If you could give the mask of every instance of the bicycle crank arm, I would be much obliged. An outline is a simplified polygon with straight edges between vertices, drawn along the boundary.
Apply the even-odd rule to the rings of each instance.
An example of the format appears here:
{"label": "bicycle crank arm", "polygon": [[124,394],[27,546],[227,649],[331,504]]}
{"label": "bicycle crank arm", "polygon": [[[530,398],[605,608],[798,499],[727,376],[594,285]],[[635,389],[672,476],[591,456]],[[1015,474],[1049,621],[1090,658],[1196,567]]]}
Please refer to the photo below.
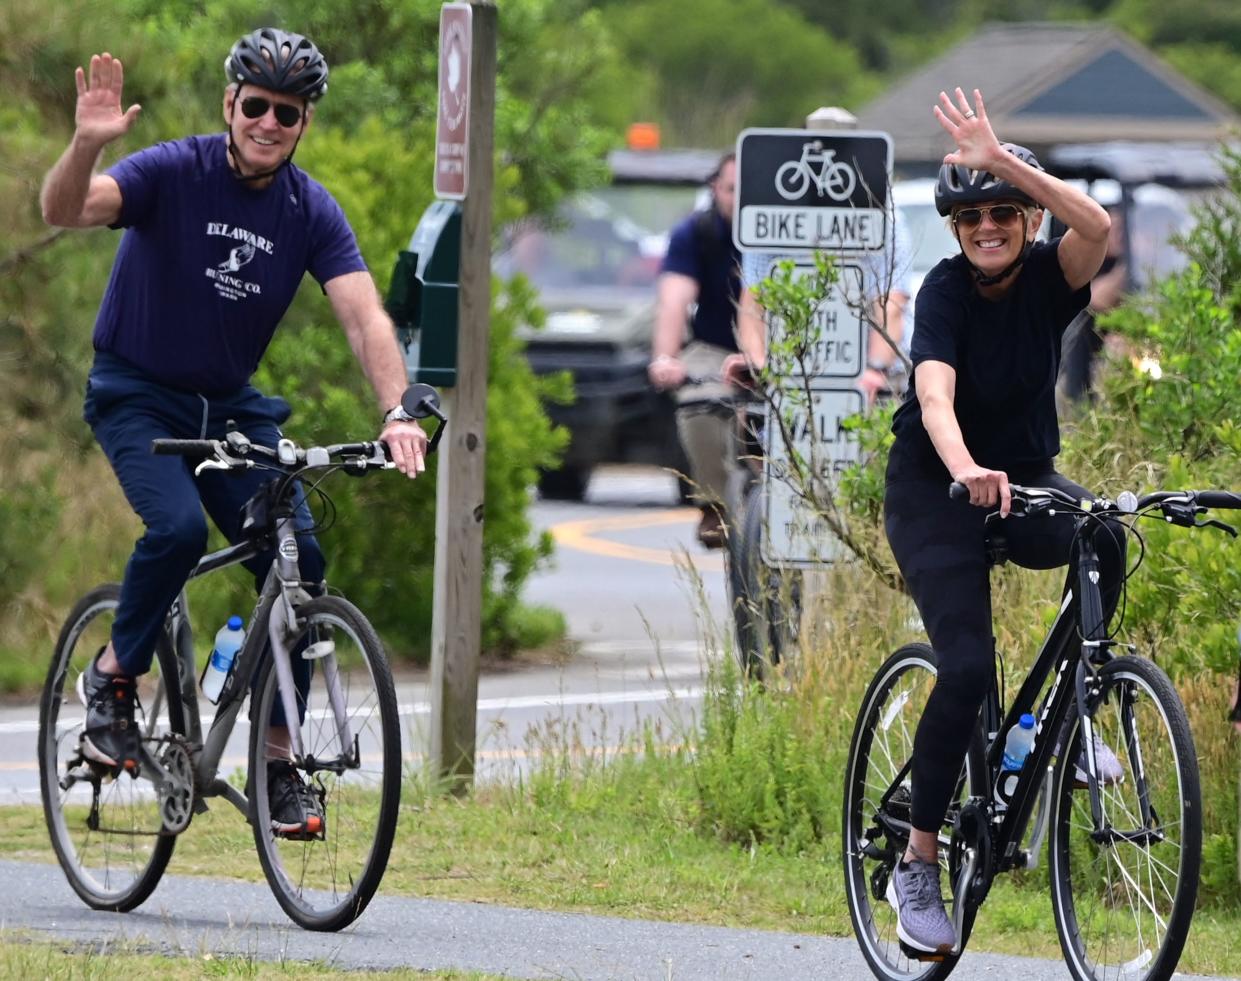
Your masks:
{"label": "bicycle crank arm", "polygon": [[967,857],[958,874],[953,890],[954,899],[953,906],[953,923],[956,939],[951,952],[955,957],[962,953],[964,925],[967,908],[971,901],[971,893],[978,866],[978,851],[970,847],[966,852]]}

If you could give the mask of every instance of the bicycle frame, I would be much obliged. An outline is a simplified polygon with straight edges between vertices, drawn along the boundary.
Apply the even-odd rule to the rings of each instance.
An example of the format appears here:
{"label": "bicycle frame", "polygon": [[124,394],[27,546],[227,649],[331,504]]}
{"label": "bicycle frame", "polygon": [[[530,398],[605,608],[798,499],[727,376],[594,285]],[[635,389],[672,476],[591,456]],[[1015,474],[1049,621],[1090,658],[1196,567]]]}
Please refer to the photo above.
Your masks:
{"label": "bicycle frame", "polygon": [[[1091,534],[1081,536],[1074,584],[1066,590],[1063,602],[1038,655],[1006,714],[1002,714],[998,686],[994,683],[980,715],[988,743],[987,758],[988,790],[999,772],[1004,748],[1001,736],[1026,712],[1034,712],[1038,697],[1051,677],[1051,688],[1038,711],[1035,743],[1018,777],[1016,788],[992,841],[996,857],[993,873],[1036,865],[1047,822],[1047,812],[1040,815],[1029,851],[1018,851],[1044,784],[1048,782],[1055,753],[1072,753],[1073,747],[1056,743],[1074,700],[1079,705],[1087,785],[1096,834],[1105,834],[1093,748],[1091,692],[1095,668],[1111,659],[1113,642],[1103,636],[1105,626],[1099,580],[1098,557]],[[1142,766],[1133,765],[1144,825],[1150,821],[1149,799]],[[1127,747],[1138,765],[1140,758],[1135,743]]]}
{"label": "bicycle frame", "polygon": [[[184,589],[170,610],[166,629],[171,640],[178,669],[177,688],[185,713],[186,735],[192,747],[196,792],[203,797],[222,796],[248,816],[249,800],[229,782],[218,777],[219,764],[243,704],[248,686],[265,648],[270,646],[286,720],[298,719],[289,641],[297,631],[297,607],[311,599],[299,580],[298,551],[292,514],[279,514],[274,540],[276,557],[267,574],[242,645],[220,699],[219,706],[204,739],[198,700],[197,659]],[[245,541],[204,556],[189,575],[191,579],[246,561],[264,551],[262,541]],[[334,654],[330,652],[321,657],[331,705],[343,747],[353,744]],[[304,754],[299,726],[291,724],[288,729],[294,759],[301,760]],[[154,760],[150,761],[157,772],[162,770]]]}

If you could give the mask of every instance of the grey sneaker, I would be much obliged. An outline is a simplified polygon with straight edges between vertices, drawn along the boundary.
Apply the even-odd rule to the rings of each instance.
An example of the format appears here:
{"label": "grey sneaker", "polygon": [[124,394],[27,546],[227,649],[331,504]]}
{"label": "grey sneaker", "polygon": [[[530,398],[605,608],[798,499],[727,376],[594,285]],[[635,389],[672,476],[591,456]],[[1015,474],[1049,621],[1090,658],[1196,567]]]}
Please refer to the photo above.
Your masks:
{"label": "grey sneaker", "polygon": [[[1110,786],[1123,782],[1124,774],[1122,766],[1114,751],[1096,735],[1092,739],[1095,758],[1096,772],[1101,785]],[[1075,766],[1074,781],[1075,788],[1081,789],[1088,786],[1084,749],[1079,755]]]}
{"label": "grey sneaker", "polygon": [[898,862],[894,869],[886,890],[886,899],[897,912],[897,932],[900,939],[914,951],[928,955],[947,954],[952,950],[956,939],[954,928],[946,913],[940,886],[940,865],[915,861],[908,863]]}

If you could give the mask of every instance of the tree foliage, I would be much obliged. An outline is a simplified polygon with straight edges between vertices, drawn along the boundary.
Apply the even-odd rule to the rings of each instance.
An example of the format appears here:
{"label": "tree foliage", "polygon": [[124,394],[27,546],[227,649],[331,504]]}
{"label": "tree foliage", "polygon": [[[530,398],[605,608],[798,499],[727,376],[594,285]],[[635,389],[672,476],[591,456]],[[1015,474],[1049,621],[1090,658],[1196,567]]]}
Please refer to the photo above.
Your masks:
{"label": "tree foliage", "polygon": [[[103,229],[49,237],[37,205],[40,181],[70,139],[74,106],[73,69],[98,51],[110,50],[126,63],[126,102],[141,102],[144,111],[122,147],[110,148],[103,163],[162,139],[221,130],[222,58],[235,37],[267,22],[302,31],[314,38],[332,64],[331,87],[297,153],[297,162],[337,195],[381,287],[430,199],[437,77],[438,2],[316,0],[266,3],[260,11],[248,0],[69,0],[53,5],[13,0],[0,11],[0,80],[11,95],[0,115],[0,213],[8,230],[0,254],[0,452],[21,466],[0,467],[0,622],[6,626],[2,651],[46,644],[62,606],[98,578],[116,578],[139,530],[80,417],[82,389],[92,355],[90,334],[118,237]],[[576,84],[589,64],[611,79],[627,71],[594,16],[539,0],[509,0],[500,15],[502,38],[497,97],[495,223],[551,210],[563,195],[603,180],[602,151],[615,140],[598,86]],[[540,317],[528,290],[497,283],[493,295],[485,531],[485,636],[491,647],[508,647],[521,583],[550,552],[549,540],[534,533],[526,515],[536,468],[551,463],[563,442],[541,411],[540,398],[556,385],[535,380],[521,355],[515,328]],[[325,539],[333,583],[363,602],[398,650],[418,651],[428,634],[433,546],[433,478],[410,484],[394,477],[332,485],[338,520]],[[290,309],[255,382],[294,404],[288,432],[298,440],[364,438],[378,428],[375,401],[318,287],[308,282]],[[239,573],[224,590],[205,582],[191,595],[206,624],[249,601],[249,577]],[[545,37],[556,37],[566,53],[553,64],[542,55]]]}

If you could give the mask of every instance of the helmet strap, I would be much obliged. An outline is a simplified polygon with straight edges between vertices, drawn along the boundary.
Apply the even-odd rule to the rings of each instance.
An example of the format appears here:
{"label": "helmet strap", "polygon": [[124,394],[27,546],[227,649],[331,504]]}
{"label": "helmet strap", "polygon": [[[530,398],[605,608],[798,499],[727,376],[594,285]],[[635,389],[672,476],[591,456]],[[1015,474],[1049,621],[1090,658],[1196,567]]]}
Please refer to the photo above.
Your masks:
{"label": "helmet strap", "polygon": [[[995,285],[1005,280],[1026,260],[1032,248],[1032,243],[1028,237],[1028,216],[1023,210],[1022,229],[1023,247],[1018,256],[1001,271],[993,275],[986,275],[980,269],[967,259],[969,265],[976,284],[983,287]],[[958,241],[960,244],[960,236],[958,232]]]}

